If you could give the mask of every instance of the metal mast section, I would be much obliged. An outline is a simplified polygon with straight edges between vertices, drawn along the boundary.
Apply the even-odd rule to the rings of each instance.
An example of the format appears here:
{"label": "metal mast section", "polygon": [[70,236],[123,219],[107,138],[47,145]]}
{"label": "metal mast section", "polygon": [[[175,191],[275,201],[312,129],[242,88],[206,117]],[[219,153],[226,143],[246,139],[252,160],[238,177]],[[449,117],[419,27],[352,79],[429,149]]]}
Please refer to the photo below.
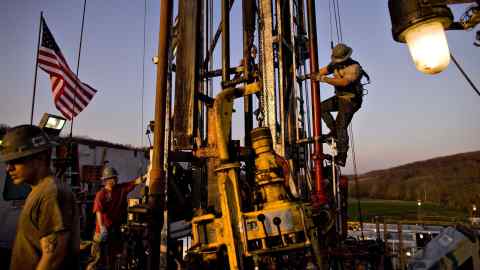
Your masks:
{"label": "metal mast section", "polygon": [[[312,201],[315,206],[320,206],[326,204],[327,200],[324,188],[323,163],[323,147],[320,138],[322,134],[321,121],[321,112],[320,89],[318,81],[311,80],[311,91],[312,101],[313,121],[312,119],[313,127],[314,149],[313,157],[315,178],[315,189],[312,197]],[[307,0],[307,9],[308,27],[310,62],[310,73],[312,74],[319,71],[317,49],[318,51],[317,38],[315,4],[315,0]]]}
{"label": "metal mast section", "polygon": [[[312,3],[308,7],[309,26],[313,24],[314,28],[309,27],[308,38],[310,45],[309,50],[306,41],[306,31],[304,21],[304,11],[303,1],[278,1],[260,0],[259,5],[259,27],[258,31],[260,52],[259,62],[260,72],[263,88],[260,97],[260,109],[262,114],[259,120],[259,126],[267,126],[272,134],[274,151],[287,160],[301,190],[305,190],[306,183],[310,178],[310,168],[309,164],[306,128],[311,123],[306,123],[305,110],[304,89],[305,62],[309,58],[315,60],[310,60],[310,73],[318,71],[316,30],[314,14],[315,7]],[[315,190],[312,195],[315,206],[326,203],[326,197],[323,186],[322,161],[322,145],[319,140],[315,140],[315,150],[313,155],[315,176]],[[313,122],[315,138],[320,138],[321,132],[321,119],[319,86],[317,82],[313,82],[311,88],[313,98],[312,103],[316,117]]]}
{"label": "metal mast section", "polygon": [[275,91],[275,68],[274,49],[273,16],[272,1],[266,0],[261,0],[259,3],[259,15],[260,25],[259,29],[260,63],[261,73],[263,88],[263,95],[261,95],[263,108],[260,108],[263,115],[262,116],[265,120],[265,126],[269,127],[272,135],[273,144],[275,152],[279,152],[276,113],[277,113]]}
{"label": "metal mast section", "polygon": [[166,107],[167,83],[167,77],[169,54],[169,49],[170,33],[172,17],[172,0],[162,0],[160,7],[160,22],[158,52],[155,109],[154,142],[153,149],[152,168],[150,174],[149,197],[149,207],[152,212],[152,218],[150,221],[150,228],[158,228],[152,230],[151,241],[151,248],[150,269],[160,269],[160,241],[161,229],[163,226],[163,214],[165,198],[165,175],[164,164]]}
{"label": "metal mast section", "polygon": [[[176,42],[174,104],[171,152],[165,152],[165,134],[168,58],[172,11],[172,0],[163,0],[161,4],[155,123],[155,139],[149,203],[153,211],[154,238],[152,265],[157,265],[157,241],[162,223],[166,175],[169,183],[168,207],[170,228],[174,231],[178,222],[190,223],[192,243],[190,250],[191,257],[214,268],[228,261],[229,269],[249,269],[253,266],[267,265],[272,261],[286,256],[293,259],[299,251],[304,259],[298,261],[300,269],[319,261],[318,236],[308,229],[315,227],[311,206],[306,195],[297,200],[299,178],[309,178],[308,157],[301,161],[297,158],[306,154],[306,145],[298,142],[306,137],[303,96],[302,66],[308,58],[303,20],[303,4],[292,0],[276,0],[242,1],[243,32],[231,32],[230,20],[237,19],[230,14],[234,1],[210,1],[221,4],[221,19],[219,27],[207,49],[203,47],[207,26],[202,26],[202,14],[208,14],[206,1],[178,0],[178,18],[173,36]],[[322,151],[320,141],[315,140],[315,164],[316,174],[314,202],[326,202],[322,184]],[[231,40],[243,40],[242,62],[237,66],[231,66]],[[239,140],[232,140],[232,125],[244,116],[245,128],[245,146],[241,146]],[[318,71],[315,28],[309,27],[311,62],[310,72]],[[318,83],[312,88],[316,116],[314,126],[316,139],[321,135]],[[200,90],[202,81],[216,77],[219,92],[214,96]],[[218,40],[221,40],[221,69],[215,70],[208,68]],[[234,101],[237,97],[245,100],[242,116],[232,118]],[[259,97],[257,121],[259,127],[253,127],[253,95]],[[201,167],[206,181],[194,179],[192,166]],[[309,25],[314,24],[314,5],[309,3]],[[173,241],[190,234],[181,232],[169,239]],[[206,106],[206,123],[202,123],[200,112]],[[199,130],[201,126],[207,126],[206,141]],[[167,173],[164,166],[165,155],[169,155]],[[191,174],[181,175],[178,171],[192,170]],[[179,189],[178,193],[170,197],[170,190]],[[254,38],[258,37],[258,59]],[[258,32],[254,29],[258,22]]]}

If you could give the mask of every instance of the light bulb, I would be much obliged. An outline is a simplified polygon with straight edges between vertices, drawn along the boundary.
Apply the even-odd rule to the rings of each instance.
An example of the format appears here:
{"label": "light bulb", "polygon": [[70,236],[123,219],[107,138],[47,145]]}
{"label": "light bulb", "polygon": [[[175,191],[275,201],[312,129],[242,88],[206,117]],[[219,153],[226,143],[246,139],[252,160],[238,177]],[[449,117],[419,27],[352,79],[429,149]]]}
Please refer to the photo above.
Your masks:
{"label": "light bulb", "polygon": [[411,27],[405,31],[405,39],[409,48],[412,58],[418,70],[424,73],[431,74],[435,74],[441,72],[448,66],[450,59],[450,54],[444,29],[442,23],[438,21],[432,20]]}

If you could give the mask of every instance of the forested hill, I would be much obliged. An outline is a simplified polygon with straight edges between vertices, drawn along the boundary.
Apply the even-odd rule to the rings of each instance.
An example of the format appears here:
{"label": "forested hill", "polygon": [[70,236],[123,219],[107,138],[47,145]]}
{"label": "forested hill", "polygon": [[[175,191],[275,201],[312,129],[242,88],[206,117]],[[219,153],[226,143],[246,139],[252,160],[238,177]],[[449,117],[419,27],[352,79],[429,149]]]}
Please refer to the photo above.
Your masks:
{"label": "forested hill", "polygon": [[[369,172],[359,176],[359,189],[360,197],[366,198],[404,200],[423,200],[440,203],[445,206],[456,208],[467,208],[471,207],[472,203],[476,203],[477,207],[480,205],[480,151],[471,152],[435,158],[423,161],[419,161],[388,169]],[[351,195],[354,195],[354,183],[351,182]]]}

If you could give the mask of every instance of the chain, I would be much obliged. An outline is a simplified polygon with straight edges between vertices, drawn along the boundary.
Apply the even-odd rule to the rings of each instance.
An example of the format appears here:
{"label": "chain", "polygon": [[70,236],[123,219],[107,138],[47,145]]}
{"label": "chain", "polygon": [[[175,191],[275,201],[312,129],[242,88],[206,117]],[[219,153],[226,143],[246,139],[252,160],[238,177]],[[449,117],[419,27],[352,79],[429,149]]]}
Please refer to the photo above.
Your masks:
{"label": "chain", "polygon": [[[255,112],[257,122],[259,127],[263,127],[264,126],[265,114],[265,110],[264,89],[261,89],[261,91],[257,92],[258,104],[258,108]],[[263,80],[263,73],[262,75],[263,67],[263,44],[262,39],[259,34],[259,40],[258,57],[259,61],[258,66],[260,67],[258,70],[258,78],[259,80]],[[261,20],[262,16],[257,16],[258,24],[258,30],[261,31],[263,30],[263,24]]]}

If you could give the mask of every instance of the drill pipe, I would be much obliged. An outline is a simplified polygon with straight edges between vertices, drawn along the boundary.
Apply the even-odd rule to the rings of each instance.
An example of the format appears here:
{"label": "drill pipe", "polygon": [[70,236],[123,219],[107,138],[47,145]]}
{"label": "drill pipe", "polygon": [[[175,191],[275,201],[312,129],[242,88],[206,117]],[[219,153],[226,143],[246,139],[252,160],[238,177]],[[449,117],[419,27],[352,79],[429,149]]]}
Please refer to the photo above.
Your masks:
{"label": "drill pipe", "polygon": [[[321,206],[327,202],[326,194],[325,194],[322,168],[323,162],[323,148],[322,143],[318,140],[314,140],[314,151],[313,155],[315,178],[315,189],[312,195],[312,202],[314,206]],[[313,74],[318,72],[318,57],[317,52],[318,48],[317,43],[317,37],[315,7],[315,0],[308,0],[307,3],[308,30],[309,42],[310,64],[310,73]],[[311,78],[311,94],[312,98],[313,124],[313,134],[314,138],[320,138],[322,133],[321,124],[321,111],[320,90],[318,81],[312,80]]]}
{"label": "drill pipe", "polygon": [[152,163],[152,168],[150,174],[149,199],[149,208],[152,210],[153,218],[150,222],[150,226],[157,229],[152,230],[152,241],[151,245],[152,251],[150,261],[150,269],[160,269],[160,230],[163,226],[163,217],[165,185],[164,157],[165,139],[166,104],[168,63],[169,55],[169,41],[172,17],[172,0],[162,0],[160,7],[160,27],[159,32],[158,55],[156,89],[155,110],[154,141]]}

